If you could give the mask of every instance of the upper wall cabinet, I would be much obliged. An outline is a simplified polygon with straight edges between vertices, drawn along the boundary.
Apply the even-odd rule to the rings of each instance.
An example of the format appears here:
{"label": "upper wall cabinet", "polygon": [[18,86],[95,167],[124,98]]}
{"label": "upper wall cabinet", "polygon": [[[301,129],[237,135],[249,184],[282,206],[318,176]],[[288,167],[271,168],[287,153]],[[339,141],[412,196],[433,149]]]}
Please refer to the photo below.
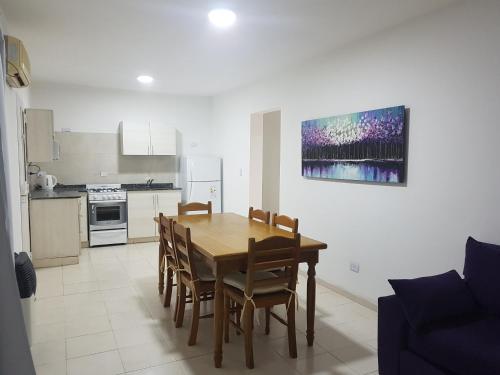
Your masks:
{"label": "upper wall cabinet", "polygon": [[27,162],[50,162],[53,160],[54,138],[53,111],[51,110],[39,109],[25,109],[26,137]]}
{"label": "upper wall cabinet", "polygon": [[176,155],[177,142],[176,141],[176,129],[149,122],[137,123],[126,122],[122,121],[120,124],[121,144],[122,155],[148,155],[152,156],[171,155]]}
{"label": "upper wall cabinet", "polygon": [[122,155],[151,155],[151,139],[149,130],[149,126],[148,122],[142,123],[120,122],[121,150]]}

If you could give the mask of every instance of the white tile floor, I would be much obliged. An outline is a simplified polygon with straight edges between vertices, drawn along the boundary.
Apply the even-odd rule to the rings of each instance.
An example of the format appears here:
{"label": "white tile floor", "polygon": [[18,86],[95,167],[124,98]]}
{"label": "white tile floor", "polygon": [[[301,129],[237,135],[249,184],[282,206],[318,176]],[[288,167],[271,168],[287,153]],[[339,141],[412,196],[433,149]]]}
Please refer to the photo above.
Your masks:
{"label": "white tile floor", "polygon": [[[177,329],[173,325],[171,309],[163,307],[157,292],[157,243],[89,249],[83,249],[79,265],[38,269],[38,290],[33,313],[34,324],[32,353],[38,375],[92,375],[131,374],[138,375],[237,374],[242,371],[254,374],[377,374],[376,340],[377,330],[376,313],[330,290],[317,285],[316,338],[314,348],[307,347],[305,337],[305,279],[301,277],[298,287],[300,306],[297,316],[298,359],[289,359],[285,327],[273,320],[270,335],[266,337],[262,327],[257,324],[254,338],[255,369],[250,372],[245,366],[242,338],[232,332],[229,344],[224,345],[223,369],[213,368],[212,335],[212,319],[202,319],[200,326],[197,346],[187,347],[190,314],[187,310],[183,328]],[[204,308],[208,311],[213,307],[208,303]]]}

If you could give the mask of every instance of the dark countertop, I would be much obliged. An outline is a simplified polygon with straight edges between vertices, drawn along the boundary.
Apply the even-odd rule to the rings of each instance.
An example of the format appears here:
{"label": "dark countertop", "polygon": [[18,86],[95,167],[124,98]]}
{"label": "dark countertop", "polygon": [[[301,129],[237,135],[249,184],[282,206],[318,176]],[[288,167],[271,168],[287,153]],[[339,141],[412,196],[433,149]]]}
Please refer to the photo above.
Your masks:
{"label": "dark countertop", "polygon": [[[52,191],[42,190],[35,190],[30,193],[30,199],[50,199],[79,198],[87,192],[86,185],[69,185],[57,184]],[[174,187],[172,183],[154,183],[150,185],[144,183],[140,184],[122,184],[121,187],[127,191],[143,191],[166,190],[183,190],[180,188]]]}
{"label": "dark countertop", "polygon": [[64,199],[81,198],[84,193],[73,190],[62,190],[54,190],[53,191],[47,190],[36,190],[32,191],[29,195],[30,199]]}
{"label": "dark countertop", "polygon": [[174,188],[173,183],[153,183],[150,185],[144,183],[142,184],[122,184],[121,187],[126,190],[129,191],[139,191],[160,190],[182,190],[181,188],[175,187]]}
{"label": "dark countertop", "polygon": [[71,185],[57,184],[54,188],[55,191],[76,191],[84,193],[87,192],[86,185],[83,184]]}

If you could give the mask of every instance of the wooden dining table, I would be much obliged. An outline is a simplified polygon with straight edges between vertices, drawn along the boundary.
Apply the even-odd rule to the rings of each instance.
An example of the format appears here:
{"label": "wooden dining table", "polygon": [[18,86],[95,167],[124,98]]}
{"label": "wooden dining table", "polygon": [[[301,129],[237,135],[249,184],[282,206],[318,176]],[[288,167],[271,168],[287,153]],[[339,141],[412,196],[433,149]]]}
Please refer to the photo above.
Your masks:
{"label": "wooden dining table", "polygon": [[[292,237],[293,233],[232,213],[221,213],[219,214],[208,214],[169,216],[175,221],[191,229],[191,238],[194,249],[203,255],[203,259],[211,268],[215,277],[214,324],[214,359],[215,367],[221,367],[222,362],[223,322],[223,280],[225,275],[246,268],[248,252],[248,238],[254,238],[258,241],[271,236],[281,236]],[[319,260],[319,251],[327,248],[327,244],[301,235],[301,249],[299,262],[308,264],[307,281],[307,325],[306,334],[308,345],[313,346],[314,336],[315,299],[316,295],[315,267]],[[158,286],[160,294],[164,292],[164,272],[160,269],[165,250],[162,247],[162,241],[160,241],[159,254],[159,281]],[[159,223],[157,216],[154,220]]]}

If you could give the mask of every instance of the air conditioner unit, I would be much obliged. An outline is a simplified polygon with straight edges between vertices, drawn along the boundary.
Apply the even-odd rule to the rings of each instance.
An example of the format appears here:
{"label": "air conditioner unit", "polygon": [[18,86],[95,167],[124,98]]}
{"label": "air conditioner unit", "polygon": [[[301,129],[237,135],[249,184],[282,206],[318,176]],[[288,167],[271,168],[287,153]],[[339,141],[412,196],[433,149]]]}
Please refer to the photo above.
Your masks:
{"label": "air conditioner unit", "polygon": [[7,60],[7,83],[12,87],[19,88],[28,86],[31,82],[31,66],[27,52],[22,42],[18,39],[11,36],[5,36]]}

